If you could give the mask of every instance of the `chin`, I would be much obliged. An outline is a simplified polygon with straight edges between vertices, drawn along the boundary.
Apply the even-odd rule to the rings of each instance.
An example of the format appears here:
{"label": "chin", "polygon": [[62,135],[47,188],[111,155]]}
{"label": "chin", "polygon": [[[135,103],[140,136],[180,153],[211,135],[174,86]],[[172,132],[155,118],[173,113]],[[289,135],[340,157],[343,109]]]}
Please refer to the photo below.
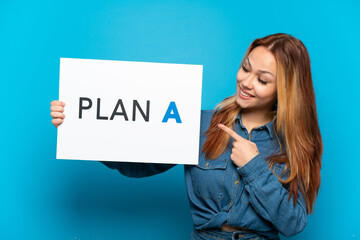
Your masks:
{"label": "chin", "polygon": [[239,96],[237,96],[236,101],[238,105],[242,108],[246,108],[246,106],[243,101]]}

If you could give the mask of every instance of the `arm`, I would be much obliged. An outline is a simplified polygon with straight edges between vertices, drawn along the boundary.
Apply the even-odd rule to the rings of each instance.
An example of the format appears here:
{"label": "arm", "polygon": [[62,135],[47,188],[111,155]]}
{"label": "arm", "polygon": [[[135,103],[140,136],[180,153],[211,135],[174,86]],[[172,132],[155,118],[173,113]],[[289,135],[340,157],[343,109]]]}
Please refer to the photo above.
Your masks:
{"label": "arm", "polygon": [[276,175],[271,170],[262,155],[260,153],[242,167],[238,167],[237,169],[245,185],[245,189],[249,196],[249,202],[258,213],[265,219],[269,221],[278,229],[280,233],[287,237],[292,236],[303,230],[307,222],[307,212],[306,203],[301,191],[298,191],[298,197],[296,205],[294,206],[292,196],[288,201],[289,193],[279,181]]}
{"label": "arm", "polygon": [[116,169],[117,170],[123,175],[128,177],[139,178],[152,176],[166,171],[175,166],[177,164],[164,164],[144,163],[140,163],[120,162],[100,161],[102,163],[108,167],[112,169]]}
{"label": "arm", "polygon": [[306,203],[301,191],[298,191],[298,198],[294,207],[292,196],[288,201],[289,193],[282,185],[275,174],[270,169],[262,154],[258,150],[256,144],[240,136],[231,129],[219,123],[219,127],[229,134],[234,139],[231,158],[237,167],[237,169],[243,181],[249,197],[249,202],[258,214],[265,219],[271,222],[280,233],[286,236],[291,236],[303,230],[307,222],[307,212]]}

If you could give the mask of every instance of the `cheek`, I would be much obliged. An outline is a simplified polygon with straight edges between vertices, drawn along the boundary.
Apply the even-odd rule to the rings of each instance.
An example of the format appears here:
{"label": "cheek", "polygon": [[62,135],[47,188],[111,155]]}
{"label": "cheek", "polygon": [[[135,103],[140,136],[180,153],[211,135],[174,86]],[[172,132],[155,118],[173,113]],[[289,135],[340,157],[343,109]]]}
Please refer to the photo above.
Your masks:
{"label": "cheek", "polygon": [[271,101],[275,98],[276,98],[276,90],[272,88],[266,88],[262,87],[261,89],[261,87],[257,89],[257,93],[256,91],[258,97],[264,99],[262,100]]}
{"label": "cheek", "polygon": [[244,76],[243,75],[239,70],[236,76],[237,80],[240,81],[242,80]]}

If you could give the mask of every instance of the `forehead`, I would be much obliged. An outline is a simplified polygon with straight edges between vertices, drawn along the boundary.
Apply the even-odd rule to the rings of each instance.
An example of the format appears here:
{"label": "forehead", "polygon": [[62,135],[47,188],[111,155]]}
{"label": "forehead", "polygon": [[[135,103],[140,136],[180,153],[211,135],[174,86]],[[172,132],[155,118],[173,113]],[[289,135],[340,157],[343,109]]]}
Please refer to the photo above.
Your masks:
{"label": "forehead", "polygon": [[267,71],[271,72],[274,76],[276,76],[277,64],[276,60],[274,56],[269,50],[262,46],[258,46],[251,51],[248,56],[245,60],[245,62],[249,63],[250,61],[251,67],[255,70],[260,70]]}

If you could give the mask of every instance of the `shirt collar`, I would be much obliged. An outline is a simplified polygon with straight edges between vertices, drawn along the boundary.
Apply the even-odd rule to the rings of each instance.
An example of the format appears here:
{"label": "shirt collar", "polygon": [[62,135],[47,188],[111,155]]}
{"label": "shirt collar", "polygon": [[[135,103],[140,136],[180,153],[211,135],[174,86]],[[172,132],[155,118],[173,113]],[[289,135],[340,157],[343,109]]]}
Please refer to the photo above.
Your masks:
{"label": "shirt collar", "polygon": [[[273,124],[274,120],[272,120],[272,121],[264,125],[254,128],[255,129],[261,129],[265,127],[269,133],[271,139],[273,139],[275,132],[274,134]],[[243,129],[246,129],[244,125],[242,123],[241,117],[241,113],[240,111],[236,118],[234,122],[239,121],[240,125]]]}

